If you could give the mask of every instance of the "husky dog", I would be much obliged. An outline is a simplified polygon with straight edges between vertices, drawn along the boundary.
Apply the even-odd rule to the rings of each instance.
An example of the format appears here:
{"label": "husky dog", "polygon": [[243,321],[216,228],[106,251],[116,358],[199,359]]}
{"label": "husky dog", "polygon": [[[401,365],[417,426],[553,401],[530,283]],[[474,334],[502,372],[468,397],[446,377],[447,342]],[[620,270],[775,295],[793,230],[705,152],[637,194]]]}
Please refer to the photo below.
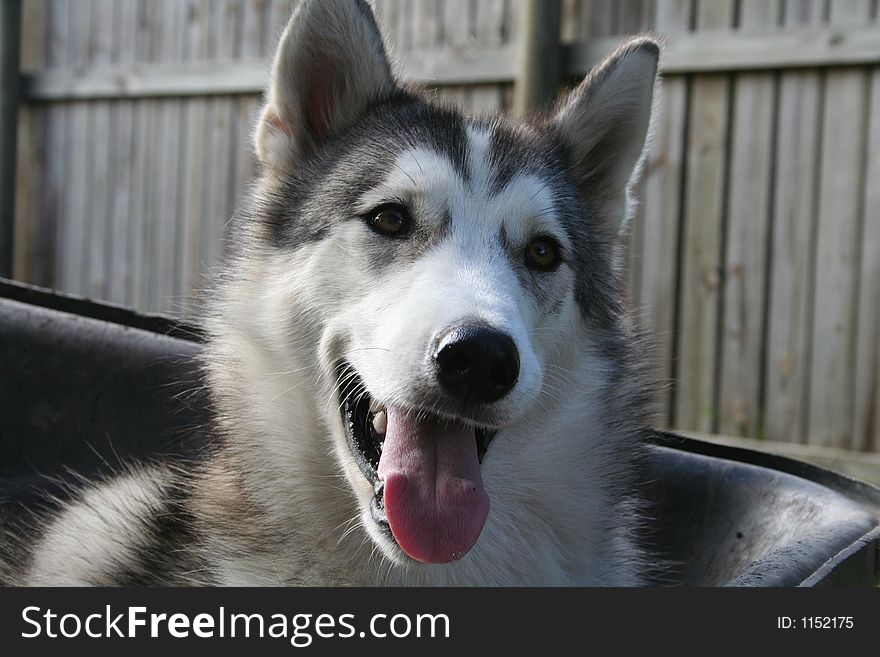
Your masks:
{"label": "husky dog", "polygon": [[351,0],[303,1],[280,39],[254,141],[262,172],[235,220],[229,256],[210,300],[203,366],[216,417],[216,435],[203,457],[185,466],[142,465],[82,491],[51,515],[17,564],[7,562],[7,581],[30,584],[413,585],[631,585],[640,583],[650,561],[639,547],[639,463],[646,447],[646,396],[638,374],[635,341],[622,305],[619,235],[628,217],[630,182],[639,166],[650,122],[659,46],[647,37],[630,41],[605,60],[549,114],[520,122],[508,118],[476,119],[428,101],[396,79],[369,5]]}

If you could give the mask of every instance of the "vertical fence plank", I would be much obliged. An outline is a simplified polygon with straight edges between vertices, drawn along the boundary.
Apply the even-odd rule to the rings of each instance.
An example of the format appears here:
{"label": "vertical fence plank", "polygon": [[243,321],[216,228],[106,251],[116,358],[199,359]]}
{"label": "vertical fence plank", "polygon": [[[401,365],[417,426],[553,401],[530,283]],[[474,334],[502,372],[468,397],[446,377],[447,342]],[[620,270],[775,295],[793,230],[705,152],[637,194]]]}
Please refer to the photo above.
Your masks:
{"label": "vertical fence plank", "polygon": [[[233,174],[233,194],[230,207],[237,207],[246,187],[254,176],[255,162],[251,146],[251,128],[258,106],[258,98],[249,95],[236,98],[236,113],[234,117],[234,133],[235,167]],[[241,38],[240,57],[244,59],[255,59],[260,57],[262,50],[261,35],[255,28],[260,22],[262,0],[247,0],[242,8],[243,12],[242,21],[243,28]]]}
{"label": "vertical fence plank", "polygon": [[[721,434],[754,437],[764,434],[761,419],[761,392],[768,233],[770,225],[770,190],[773,167],[773,139],[776,82],[773,73],[741,73],[734,77],[734,101],[727,204],[727,226],[723,302],[724,306],[721,351],[719,430]],[[741,0],[740,29],[747,32],[769,32],[777,27],[780,3],[766,0]]]}
{"label": "vertical fence plank", "polygon": [[396,47],[397,41],[396,34],[400,4],[400,0],[375,0],[374,7],[377,22],[386,40],[386,47],[389,47],[392,52],[396,53]]}
{"label": "vertical fence plank", "polygon": [[[129,292],[131,284],[131,276],[129,246],[129,234],[132,229],[132,219],[130,215],[134,182],[132,174],[133,164],[137,156],[135,152],[134,100],[115,100],[113,111],[115,120],[111,129],[110,167],[114,180],[109,193],[109,226],[108,247],[105,265],[108,271],[107,299],[120,304],[130,304]],[[118,65],[133,66],[137,15],[137,0],[117,0],[114,31],[118,34],[113,59]]]}
{"label": "vertical fence plank", "polygon": [[[780,76],[773,206],[773,232],[771,237],[770,282],[768,292],[768,313],[764,405],[764,426],[767,439],[784,442],[804,442],[806,438],[807,381],[809,374],[809,330],[813,269],[812,242],[815,224],[815,198],[819,129],[821,80],[819,71],[783,71]],[[789,29],[819,24],[822,20],[824,0],[787,0],[784,6],[784,27]]]}
{"label": "vertical fence plank", "polygon": [[408,50],[428,50],[437,49],[441,44],[441,32],[444,17],[440,12],[441,5],[439,0],[423,0],[409,7],[403,6],[410,12],[401,12],[401,19],[405,21],[409,38],[401,34],[402,41],[401,46]]}
{"label": "vertical fence plank", "polygon": [[[120,304],[129,303],[128,292],[130,281],[128,253],[129,233],[131,226],[129,211],[131,205],[132,167],[135,156],[132,148],[134,128],[132,100],[123,100],[114,101],[112,110],[113,116],[110,139],[112,144],[109,155],[109,165],[113,180],[108,197],[108,235],[105,265],[107,272],[107,299]],[[134,54],[132,45],[135,33],[136,6],[133,0],[120,0],[116,4],[114,31],[118,35],[114,58],[116,64],[131,66]]]}
{"label": "vertical fence plank", "polygon": [[387,0],[390,2],[395,2],[398,11],[394,12],[396,19],[396,26],[391,30],[400,53],[415,48],[414,42],[416,34],[416,30],[414,26],[417,22],[415,12],[419,11],[419,5],[424,5],[424,2],[415,3],[404,0]]}
{"label": "vertical fence plank", "polygon": [[22,46],[21,32],[22,20],[22,6],[20,0],[12,0],[0,6],[0,86],[4,94],[0,97],[0,277],[13,277],[16,247],[21,241],[15,230],[16,172],[20,109],[19,105],[20,81],[19,75]]}
{"label": "vertical fence plank", "polygon": [[869,109],[869,125],[866,146],[867,162],[864,178],[862,208],[864,221],[861,239],[861,265],[858,304],[854,396],[853,438],[850,447],[857,449],[872,449],[880,452],[880,183],[880,87],[880,67],[875,66],[871,73]]}
{"label": "vertical fence plank", "polygon": [[[15,237],[13,271],[13,278],[45,286],[51,284],[51,248],[55,241],[49,238],[53,233],[47,223],[48,211],[45,201],[45,175],[48,167],[46,152],[48,132],[48,112],[45,106],[35,105],[21,105],[19,109],[17,147],[14,233]],[[22,38],[20,56],[20,69],[26,71],[38,71],[47,67],[47,30],[49,25],[48,0],[26,0],[21,7],[21,34],[27,38]]]}
{"label": "vertical fence plank", "polygon": [[241,0],[239,25],[240,38],[237,55],[241,59],[251,59],[260,57],[263,52],[263,24],[262,15],[265,4],[264,0]]}
{"label": "vertical fence plank", "polygon": [[[475,13],[474,36],[477,44],[482,47],[495,47],[503,44],[504,14],[504,0],[476,0]],[[500,85],[475,85],[471,91],[471,107],[474,112],[491,114],[501,109],[503,101],[503,92]]]}
{"label": "vertical fence plank", "polygon": [[584,6],[582,13],[583,26],[581,31],[586,39],[617,34],[617,13],[620,3],[615,0],[583,0]]}
{"label": "vertical fence plank", "polygon": [[[156,213],[155,182],[161,167],[161,160],[157,143],[157,114],[160,101],[153,99],[136,100],[135,116],[133,182],[131,210],[132,222],[129,233],[129,250],[132,260],[131,295],[136,307],[144,309],[155,309],[155,302],[150,293],[151,280],[150,273],[150,264],[155,258],[157,233],[153,217]],[[135,41],[136,47],[135,59],[138,64],[157,61],[159,46],[159,35],[160,7],[158,3],[139,0],[137,8]]]}
{"label": "vertical fence plank", "polygon": [[[181,215],[182,224],[181,243],[179,252],[181,277],[180,286],[181,294],[186,295],[190,304],[195,303],[194,292],[201,287],[201,275],[203,268],[200,251],[200,239],[203,225],[207,220],[205,215],[206,183],[205,177],[207,144],[205,140],[206,132],[205,120],[208,102],[205,98],[192,98],[187,101],[185,108],[187,132],[186,137],[186,152],[184,176],[185,181]],[[189,7],[186,26],[186,58],[192,61],[202,61],[208,58],[210,27],[210,0],[188,0]],[[189,306],[190,314],[196,314],[196,307]]]}
{"label": "vertical fence plank", "polygon": [[[224,228],[230,216],[230,177],[235,165],[231,128],[234,100],[220,97],[209,99],[205,127],[208,146],[206,150],[206,221],[203,226],[201,260],[209,267],[218,262],[222,253]],[[234,58],[235,48],[235,27],[238,3],[233,0],[215,1],[211,2],[211,41],[209,45],[209,56],[215,61],[227,61]]]}
{"label": "vertical fence plank", "polygon": [[513,92],[513,113],[518,116],[523,116],[533,111],[552,107],[561,86],[561,60],[560,39],[561,4],[560,0],[551,1],[543,0],[523,0],[520,6],[521,23],[529,29],[521,29],[516,58],[516,76]]}
{"label": "vertical fence plank", "polygon": [[[720,259],[723,228],[730,86],[730,77],[724,74],[706,74],[694,77],[691,91],[686,176],[685,209],[683,231],[681,297],[679,308],[678,356],[680,388],[676,396],[675,422],[678,427],[711,433],[717,427],[717,409],[715,404],[721,275]],[[733,2],[699,3],[697,22],[698,29],[716,29],[729,27],[733,17]]]}
{"label": "vertical fence plank", "polygon": [[[296,3],[291,0],[272,0],[268,8],[266,21],[267,25],[267,40],[264,53],[267,57],[273,53],[278,40],[292,13],[294,7]],[[383,4],[383,6],[390,3],[386,0]],[[391,0],[395,3],[399,0]]]}
{"label": "vertical fence plank", "polygon": [[[679,220],[682,210],[680,201],[684,156],[683,147],[685,138],[688,97],[688,81],[682,75],[665,79],[662,84],[658,116],[655,121],[655,133],[650,143],[644,174],[641,223],[642,227],[638,293],[634,300],[640,307],[640,326],[651,339],[650,359],[652,363],[651,376],[658,384],[658,425],[667,427],[671,415],[673,364],[679,228]],[[692,18],[693,4],[692,0],[658,0],[654,24],[660,37],[688,31]]]}
{"label": "vertical fence plank", "polygon": [[[184,120],[182,101],[175,99],[162,99],[159,104],[158,113],[159,128],[158,145],[162,167],[157,173],[156,197],[159,205],[151,219],[157,227],[156,254],[151,263],[152,279],[155,283],[154,309],[176,315],[180,309],[177,294],[179,273],[178,269],[179,223],[179,196],[181,191],[182,151]],[[162,16],[159,61],[165,63],[180,62],[183,52],[184,16],[186,5],[178,0],[165,0],[161,6]]]}
{"label": "vertical fence plank", "polygon": [[[87,110],[89,118],[89,168],[85,220],[88,238],[84,245],[82,256],[85,270],[83,288],[85,294],[91,298],[106,299],[109,294],[109,277],[107,257],[111,238],[110,208],[109,204],[110,190],[114,183],[114,172],[110,165],[110,156],[114,146],[111,137],[111,121],[115,122],[115,115],[111,114],[111,101],[100,100],[89,103]],[[117,6],[113,0],[93,0],[89,41],[90,65],[99,67],[112,65],[114,28],[114,16]]]}
{"label": "vertical fence plank", "polygon": [[[67,141],[68,110],[65,103],[53,103],[47,109],[47,151],[55,155],[47,159],[45,200],[46,224],[50,231],[46,239],[54,241],[49,249],[53,259],[48,268],[51,273],[51,282],[54,287],[61,287],[64,260],[63,243],[67,231],[63,219],[64,197],[67,169],[66,147]],[[49,15],[47,55],[48,67],[61,67],[67,58],[69,30],[68,11],[68,4],[60,0],[49,0]]]}
{"label": "vertical fence plank", "polygon": [[[470,0],[444,0],[439,6],[439,25],[431,26],[430,13],[425,17],[427,22],[419,29],[422,33],[431,34],[433,28],[439,27],[439,33],[435,37],[434,47],[440,52],[449,50],[473,48],[474,44],[471,32],[470,9]],[[471,111],[471,91],[467,86],[445,87],[438,91],[440,97],[466,111]]]}
{"label": "vertical fence plank", "polygon": [[649,17],[652,13],[653,3],[648,0],[631,0],[619,4],[615,33],[622,35],[630,35],[637,34],[647,29],[649,25]]}
{"label": "vertical fence plank", "polygon": [[584,41],[583,27],[586,21],[581,17],[585,7],[582,0],[563,0],[562,7],[561,43],[566,44],[579,43]]}
{"label": "vertical fence plank", "polygon": [[[830,70],[826,78],[823,120],[822,159],[819,180],[819,192],[814,303],[808,419],[808,443],[846,447],[852,435],[855,357],[856,292],[860,211],[863,170],[866,91],[866,72],[859,69]],[[868,0],[844,2],[831,3],[830,19],[833,24],[858,23],[868,18],[871,4]]]}
{"label": "vertical fence plank", "polygon": [[[88,201],[86,194],[88,168],[88,135],[89,117],[87,104],[81,101],[71,103],[68,111],[65,147],[62,151],[66,160],[65,169],[69,175],[65,176],[63,192],[62,211],[60,217],[62,221],[62,239],[59,244],[61,252],[60,288],[66,291],[84,295],[83,255],[87,244],[86,229],[86,219],[88,212]],[[68,46],[67,67],[86,66],[88,57],[88,40],[91,0],[85,0],[68,14]]]}

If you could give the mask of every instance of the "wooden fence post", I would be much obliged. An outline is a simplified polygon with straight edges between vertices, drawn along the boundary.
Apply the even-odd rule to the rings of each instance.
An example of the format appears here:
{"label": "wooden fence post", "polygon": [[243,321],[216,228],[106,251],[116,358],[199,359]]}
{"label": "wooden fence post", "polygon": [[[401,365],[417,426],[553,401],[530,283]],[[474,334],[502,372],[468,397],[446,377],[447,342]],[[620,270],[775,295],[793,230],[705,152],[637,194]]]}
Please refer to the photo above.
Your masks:
{"label": "wooden fence post", "polygon": [[516,115],[521,116],[530,111],[550,103],[556,98],[561,78],[560,38],[561,0],[520,0],[520,40],[517,57],[517,72],[514,87],[513,108]]}
{"label": "wooden fence post", "polygon": [[19,101],[19,58],[21,15],[21,0],[3,0],[0,4],[0,277],[12,277],[15,211],[14,205],[15,195],[15,179],[18,105]]}

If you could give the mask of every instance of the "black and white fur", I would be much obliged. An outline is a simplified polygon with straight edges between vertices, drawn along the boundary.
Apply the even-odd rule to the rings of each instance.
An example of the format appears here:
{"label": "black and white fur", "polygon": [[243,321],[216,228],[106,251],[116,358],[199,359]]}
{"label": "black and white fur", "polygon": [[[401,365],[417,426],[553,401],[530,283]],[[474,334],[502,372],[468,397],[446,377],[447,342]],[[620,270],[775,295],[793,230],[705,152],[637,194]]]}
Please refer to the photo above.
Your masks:
{"label": "black and white fur", "polygon": [[[639,546],[638,468],[646,424],[646,397],[637,369],[638,355],[622,302],[619,239],[628,217],[630,187],[649,131],[659,46],[647,37],[627,42],[601,64],[550,113],[521,122],[507,118],[475,119],[428,101],[396,80],[371,11],[363,1],[303,1],[281,38],[254,141],[262,172],[235,219],[230,253],[211,296],[203,367],[216,415],[216,435],[203,457],[188,464],[136,466],[99,485],[84,485],[72,499],[44,517],[42,526],[8,545],[0,575],[15,584],[639,585],[650,561]],[[356,462],[340,417],[338,362],[350,363],[372,398],[490,428],[495,434],[480,468],[492,506],[477,543],[464,557],[444,564],[422,564],[407,556],[371,514],[375,489]],[[509,395],[481,407],[456,406],[442,395],[425,354],[440,330],[464,321],[477,321],[510,335],[520,356],[519,376]],[[408,208],[413,228],[403,239],[391,239],[369,230],[363,218],[391,200]],[[535,271],[524,264],[524,249],[538,235],[549,236],[559,244],[564,262],[554,271]]]}

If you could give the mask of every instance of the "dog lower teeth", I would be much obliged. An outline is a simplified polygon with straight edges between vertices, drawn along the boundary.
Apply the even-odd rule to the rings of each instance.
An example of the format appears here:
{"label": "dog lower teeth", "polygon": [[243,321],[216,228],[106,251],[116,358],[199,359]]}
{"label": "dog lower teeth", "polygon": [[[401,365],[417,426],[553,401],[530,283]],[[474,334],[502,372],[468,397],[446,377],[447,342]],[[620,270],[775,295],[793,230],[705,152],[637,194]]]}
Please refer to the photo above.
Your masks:
{"label": "dog lower teeth", "polygon": [[374,414],[372,421],[372,425],[374,430],[378,436],[384,436],[387,430],[387,412],[383,410]]}

